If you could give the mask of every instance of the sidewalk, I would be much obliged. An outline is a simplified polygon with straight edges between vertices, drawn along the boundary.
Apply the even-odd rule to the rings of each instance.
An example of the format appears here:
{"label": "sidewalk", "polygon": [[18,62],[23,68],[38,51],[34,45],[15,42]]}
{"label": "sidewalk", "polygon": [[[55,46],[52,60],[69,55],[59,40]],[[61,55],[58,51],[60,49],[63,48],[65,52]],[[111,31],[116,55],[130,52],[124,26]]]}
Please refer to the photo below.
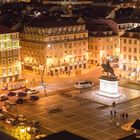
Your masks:
{"label": "sidewalk", "polygon": [[[46,83],[50,82],[48,83],[53,83],[57,81],[59,81],[59,82],[64,79],[68,79],[74,77],[72,78],[79,77],[88,73],[98,67],[94,65],[92,66],[89,67],[91,68],[83,69],[81,70],[81,74],[77,75],[76,76],[76,71],[72,71],[70,75],[66,74],[59,74],[57,77],[56,75],[52,76],[45,76],[44,74],[43,79]],[[28,79],[29,83],[28,81],[28,86],[35,86],[39,85],[39,84],[41,81],[41,75],[37,74],[33,74],[33,72],[25,71],[23,71],[23,78]],[[34,82],[33,80],[34,78]]]}

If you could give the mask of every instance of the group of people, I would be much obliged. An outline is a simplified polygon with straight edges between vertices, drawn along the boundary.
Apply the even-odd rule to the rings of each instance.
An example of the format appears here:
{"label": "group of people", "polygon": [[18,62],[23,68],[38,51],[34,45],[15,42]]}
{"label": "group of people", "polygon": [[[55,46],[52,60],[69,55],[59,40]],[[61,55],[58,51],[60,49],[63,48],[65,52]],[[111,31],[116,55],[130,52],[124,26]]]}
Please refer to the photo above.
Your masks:
{"label": "group of people", "polygon": [[[112,104],[113,109],[110,111],[111,118],[110,123],[111,125],[114,124],[118,127],[120,126],[120,122],[115,120],[117,119],[115,118],[117,114],[116,109],[116,104],[114,101]],[[128,113],[124,112],[121,114],[120,113],[120,118],[122,118],[126,120],[127,120],[129,116]]]}
{"label": "group of people", "polygon": [[120,114],[120,118],[121,117],[125,119],[128,119],[128,113],[123,112],[124,113]]}

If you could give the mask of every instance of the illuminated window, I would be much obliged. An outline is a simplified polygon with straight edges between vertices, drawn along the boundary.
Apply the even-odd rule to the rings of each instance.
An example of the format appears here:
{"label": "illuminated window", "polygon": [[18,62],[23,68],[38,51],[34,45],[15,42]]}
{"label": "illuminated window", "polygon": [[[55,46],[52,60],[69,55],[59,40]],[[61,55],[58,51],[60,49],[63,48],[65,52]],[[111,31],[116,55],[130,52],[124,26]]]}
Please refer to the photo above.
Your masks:
{"label": "illuminated window", "polygon": [[127,41],[128,40],[124,39],[124,43],[127,43]]}
{"label": "illuminated window", "polygon": [[1,60],[2,65],[6,65],[6,60],[4,59]]}
{"label": "illuminated window", "polygon": [[137,40],[134,40],[134,44],[137,44]]}
{"label": "illuminated window", "polygon": [[129,44],[132,44],[132,40],[130,38],[129,40]]}
{"label": "illuminated window", "polygon": [[1,51],[1,57],[5,57],[6,54],[5,51]]}
{"label": "illuminated window", "polygon": [[126,51],[126,46],[124,46],[124,51]]}
{"label": "illuminated window", "polygon": [[7,52],[8,56],[11,56],[12,54],[12,50],[8,50]]}
{"label": "illuminated window", "polygon": [[137,48],[134,48],[134,53],[137,53]]}
{"label": "illuminated window", "polygon": [[130,62],[131,60],[131,56],[129,54],[128,58]]}
{"label": "illuminated window", "polygon": [[8,65],[11,65],[12,63],[12,59],[10,57],[8,60]]}

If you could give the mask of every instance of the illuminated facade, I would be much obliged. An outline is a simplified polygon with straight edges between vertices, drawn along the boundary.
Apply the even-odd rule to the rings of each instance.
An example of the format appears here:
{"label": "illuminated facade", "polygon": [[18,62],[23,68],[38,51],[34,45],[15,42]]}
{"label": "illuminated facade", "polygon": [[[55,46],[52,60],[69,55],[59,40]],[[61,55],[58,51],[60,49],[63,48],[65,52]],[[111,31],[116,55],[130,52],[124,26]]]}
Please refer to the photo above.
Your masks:
{"label": "illuminated facade", "polygon": [[[103,59],[105,58],[110,59],[114,57],[118,57],[119,56],[120,48],[119,41],[119,37],[115,34],[114,33],[112,30],[105,30],[100,28],[96,28],[96,30],[94,30],[90,31],[89,42],[89,61],[93,64],[102,64]],[[94,29],[93,27],[92,29]]]}
{"label": "illuminated facade", "polygon": [[10,30],[3,26],[0,26],[0,82],[2,83],[6,83],[6,82],[18,80],[21,75],[20,57],[20,53],[19,38],[19,34]]}
{"label": "illuminated facade", "polygon": [[126,32],[123,36],[121,36],[120,40],[121,46],[120,63],[120,68],[121,70],[125,70],[128,76],[136,77],[140,74],[138,74],[140,70],[140,44],[139,46],[140,42],[139,38],[140,36],[140,26],[131,30],[127,31]]}
{"label": "illuminated facade", "polygon": [[22,50],[21,56],[22,58],[22,62],[24,69],[32,70],[36,73],[43,71],[44,74],[57,74],[65,72],[67,72],[81,68],[86,68],[88,64],[87,65],[88,57],[88,32],[85,27],[84,23],[73,22],[69,21],[65,22],[66,21],[59,21],[57,22],[45,23],[45,25],[36,23],[36,25],[32,24],[32,26],[25,27],[24,33],[22,35],[22,42],[21,40]]}

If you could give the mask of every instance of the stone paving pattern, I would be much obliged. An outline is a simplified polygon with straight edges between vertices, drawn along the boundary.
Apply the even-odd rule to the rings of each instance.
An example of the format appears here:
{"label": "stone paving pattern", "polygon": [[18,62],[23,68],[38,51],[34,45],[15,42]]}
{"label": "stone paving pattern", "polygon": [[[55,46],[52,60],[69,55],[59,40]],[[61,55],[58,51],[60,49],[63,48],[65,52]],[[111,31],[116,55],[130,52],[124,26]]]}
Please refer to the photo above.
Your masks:
{"label": "stone paving pattern", "polygon": [[[134,132],[129,132],[125,131],[120,128],[121,125],[128,123],[135,120],[135,119],[139,118],[140,114],[140,100],[139,98],[128,101],[121,104],[118,104],[116,108],[117,113],[115,117],[110,115],[110,111],[112,110],[112,106],[105,106],[102,104],[94,102],[88,102],[86,99],[84,104],[82,104],[84,100],[76,97],[77,98],[70,96],[69,97],[62,95],[52,95],[54,96],[50,96],[42,98],[34,104],[32,105],[27,104],[23,105],[18,105],[17,113],[19,113],[23,114],[31,119],[36,119],[40,121],[42,125],[43,126],[53,132],[57,132],[63,130],[67,130],[74,133],[82,136],[87,138],[91,140],[115,140],[133,133]],[[56,113],[49,113],[46,111],[55,106],[59,107],[63,109],[63,111]],[[128,120],[126,120],[122,118],[120,118],[120,113],[124,113],[122,112],[127,112],[129,115]],[[117,127],[115,122],[119,122],[120,126]],[[111,124],[110,120],[114,120],[112,124]]]}

